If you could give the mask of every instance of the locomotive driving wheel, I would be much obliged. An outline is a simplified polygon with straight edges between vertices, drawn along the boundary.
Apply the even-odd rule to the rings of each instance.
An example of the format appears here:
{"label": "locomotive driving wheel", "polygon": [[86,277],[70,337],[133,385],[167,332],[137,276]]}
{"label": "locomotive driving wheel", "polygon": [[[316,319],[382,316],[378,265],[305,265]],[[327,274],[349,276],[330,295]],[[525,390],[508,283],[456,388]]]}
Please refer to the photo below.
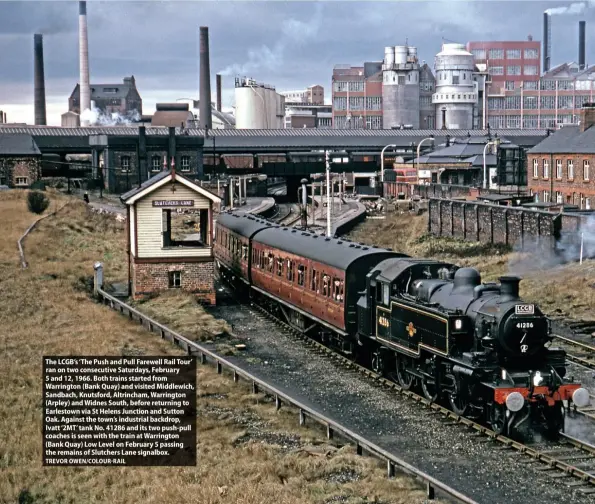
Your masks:
{"label": "locomotive driving wheel", "polygon": [[454,378],[454,389],[448,395],[451,408],[457,415],[466,416],[470,408],[470,397],[471,397],[468,385],[460,378]]}
{"label": "locomotive driving wheel", "polygon": [[407,372],[407,368],[409,364],[410,360],[408,357],[402,355],[396,354],[395,357],[395,372],[397,381],[404,390],[408,390],[412,387],[414,379],[413,375]]}
{"label": "locomotive driving wheel", "polygon": [[498,435],[506,434],[507,429],[506,406],[495,403],[490,407],[490,419],[489,419],[491,427]]}
{"label": "locomotive driving wheel", "polygon": [[421,388],[424,395],[429,401],[434,402],[437,400],[439,393],[438,394],[439,387],[438,383],[439,383],[436,366],[433,360],[428,360],[424,366],[422,367],[422,371],[427,374],[433,376],[433,379],[425,376],[421,380]]}

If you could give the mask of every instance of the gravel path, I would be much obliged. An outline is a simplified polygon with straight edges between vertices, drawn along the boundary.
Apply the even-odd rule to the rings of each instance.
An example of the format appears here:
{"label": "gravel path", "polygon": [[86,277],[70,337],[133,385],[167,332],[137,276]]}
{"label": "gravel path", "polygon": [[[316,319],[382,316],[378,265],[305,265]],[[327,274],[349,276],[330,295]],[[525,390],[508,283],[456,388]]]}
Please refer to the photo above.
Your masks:
{"label": "gravel path", "polygon": [[[407,399],[377,388],[368,380],[358,374],[334,365],[325,357],[312,354],[303,345],[289,337],[247,308],[235,306],[228,300],[211,310],[213,314],[232,323],[234,331],[248,347],[244,352],[229,359],[245,369],[374,442],[481,503],[490,504],[504,503],[509,504],[578,503],[595,503],[595,497],[589,496],[536,468],[544,466],[471,432],[458,425],[448,425],[438,416]],[[577,481],[569,478],[563,481]]]}

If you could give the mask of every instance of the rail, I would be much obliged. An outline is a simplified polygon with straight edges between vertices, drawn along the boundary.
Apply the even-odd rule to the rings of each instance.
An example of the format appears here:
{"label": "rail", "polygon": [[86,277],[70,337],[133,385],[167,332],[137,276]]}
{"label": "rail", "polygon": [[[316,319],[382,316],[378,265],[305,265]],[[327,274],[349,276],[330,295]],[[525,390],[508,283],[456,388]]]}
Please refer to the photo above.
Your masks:
{"label": "rail", "polygon": [[158,332],[162,338],[182,349],[189,355],[197,356],[202,364],[207,364],[209,359],[215,364],[218,373],[222,374],[224,368],[233,372],[233,379],[235,383],[241,378],[252,383],[252,393],[262,392],[274,397],[276,409],[280,409],[283,402],[298,409],[300,425],[305,425],[307,417],[326,427],[328,439],[332,439],[335,433],[355,443],[357,455],[363,455],[364,450],[372,456],[386,461],[388,478],[394,477],[397,468],[426,482],[426,493],[428,499],[433,500],[437,490],[461,503],[468,504],[478,504],[478,503],[438,480],[385,450],[379,446],[367,440],[358,434],[291,397],[222,357],[161,324],[103,290],[103,267],[102,263],[95,263],[94,293],[104,305],[108,305],[113,309],[127,316],[131,320],[137,320],[140,324],[151,332]]}

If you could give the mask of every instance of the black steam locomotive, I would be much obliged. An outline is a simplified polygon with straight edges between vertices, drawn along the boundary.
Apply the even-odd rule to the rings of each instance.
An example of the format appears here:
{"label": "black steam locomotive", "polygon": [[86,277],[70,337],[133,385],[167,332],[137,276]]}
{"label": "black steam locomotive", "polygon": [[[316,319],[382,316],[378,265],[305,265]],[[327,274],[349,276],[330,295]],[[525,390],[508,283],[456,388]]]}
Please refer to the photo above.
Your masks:
{"label": "black steam locomotive", "polygon": [[416,386],[431,401],[446,400],[456,413],[485,421],[497,432],[510,435],[530,432],[537,426],[555,435],[564,427],[564,411],[572,402],[579,407],[589,404],[589,393],[578,384],[566,380],[565,351],[545,346],[551,340],[549,321],[538,308],[519,299],[519,277],[502,277],[499,283],[483,283],[477,270],[431,260],[412,258],[389,250],[289,229],[258,218],[230,213],[220,215],[217,221],[214,251],[219,270],[233,285],[248,289],[253,300],[284,319],[295,328],[321,340],[397,382],[406,389]]}
{"label": "black steam locomotive", "polygon": [[445,396],[456,413],[485,420],[499,433],[514,434],[531,432],[537,425],[544,428],[548,434],[555,435],[563,428],[565,406],[571,401],[579,407],[588,405],[589,393],[578,384],[564,380],[566,370],[565,351],[546,347],[546,343],[551,340],[548,320],[535,305],[523,303],[519,298],[519,277],[500,277],[500,283],[482,283],[478,270],[423,259],[401,258],[383,261],[367,275],[366,290],[358,302],[358,311],[360,342],[365,345],[363,338],[373,341],[372,364],[377,372],[392,374],[398,383],[407,390],[416,382],[426,397],[432,401]]}

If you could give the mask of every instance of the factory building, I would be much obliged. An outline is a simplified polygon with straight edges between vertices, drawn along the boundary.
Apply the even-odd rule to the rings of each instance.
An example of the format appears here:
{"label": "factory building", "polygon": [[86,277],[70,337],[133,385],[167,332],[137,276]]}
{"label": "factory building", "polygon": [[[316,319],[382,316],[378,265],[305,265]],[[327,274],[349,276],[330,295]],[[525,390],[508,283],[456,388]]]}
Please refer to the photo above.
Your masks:
{"label": "factory building", "polygon": [[[122,84],[90,84],[91,102],[100,111],[109,116],[113,114],[131,117],[142,114],[142,100],[136,86],[135,77],[124,77]],[[63,115],[63,121],[67,118],[71,118],[74,114],[78,115],[81,113],[80,106],[80,85],[77,84],[68,100],[69,112]],[[69,125],[62,124],[65,128]]]}
{"label": "factory building", "polygon": [[324,105],[324,87],[320,85],[313,85],[303,90],[293,91],[285,91],[278,93],[285,97],[285,104],[301,104],[320,105]]}
{"label": "factory building", "polygon": [[420,68],[420,121],[419,119],[420,129],[435,129],[435,125],[436,113],[432,98],[435,88],[435,78],[429,65],[424,62]]}
{"label": "factory building", "polygon": [[363,66],[355,67],[348,65],[336,65],[333,70],[332,81],[332,113],[333,129],[383,129],[382,96],[382,61],[377,62],[366,62]]}
{"label": "factory building", "polygon": [[385,47],[385,53],[382,68],[383,77],[382,82],[382,95],[383,129],[403,127],[420,129],[420,70],[417,55],[417,48],[408,46]]}
{"label": "factory building", "polygon": [[441,129],[473,129],[474,125],[473,117],[477,115],[478,91],[477,81],[473,77],[476,69],[472,54],[466,50],[464,44],[450,43],[445,43],[435,59],[436,89],[432,100],[436,108],[436,128]]}
{"label": "factory building", "polygon": [[529,35],[527,41],[495,41],[491,42],[477,41],[467,43],[466,49],[473,54],[474,62],[481,65],[488,65],[488,71],[491,78],[491,89],[496,90],[504,89],[509,90],[520,88],[521,84],[531,82],[538,82],[541,74],[540,65],[540,42],[535,40]]}
{"label": "factory building", "polygon": [[235,87],[235,94],[236,112],[235,116],[237,129],[282,129],[284,126],[285,108],[285,97],[277,93],[274,86],[256,82],[252,79],[246,78],[236,78]]}
{"label": "factory building", "polygon": [[332,128],[332,105],[315,105],[291,103],[285,103],[285,128]]}
{"label": "factory building", "polygon": [[[533,69],[526,71],[527,65],[523,65],[523,74],[519,80],[513,80],[506,76],[504,81],[497,81],[495,75],[491,75],[492,82],[488,89],[488,122],[491,128],[558,128],[564,125],[578,124],[583,104],[594,100],[594,92],[595,66],[587,66],[585,60],[585,21],[579,21],[578,40],[578,62],[563,63],[550,69],[550,42],[551,38],[548,15],[544,19],[544,30],[543,59],[546,64],[543,76],[526,75],[533,73]],[[537,57],[530,66],[535,66],[539,69],[539,51]],[[494,71],[490,60],[490,75]],[[524,59],[529,61],[525,52],[523,52]],[[531,52],[529,56],[534,57],[536,52]],[[497,67],[496,74],[501,71]]]}

